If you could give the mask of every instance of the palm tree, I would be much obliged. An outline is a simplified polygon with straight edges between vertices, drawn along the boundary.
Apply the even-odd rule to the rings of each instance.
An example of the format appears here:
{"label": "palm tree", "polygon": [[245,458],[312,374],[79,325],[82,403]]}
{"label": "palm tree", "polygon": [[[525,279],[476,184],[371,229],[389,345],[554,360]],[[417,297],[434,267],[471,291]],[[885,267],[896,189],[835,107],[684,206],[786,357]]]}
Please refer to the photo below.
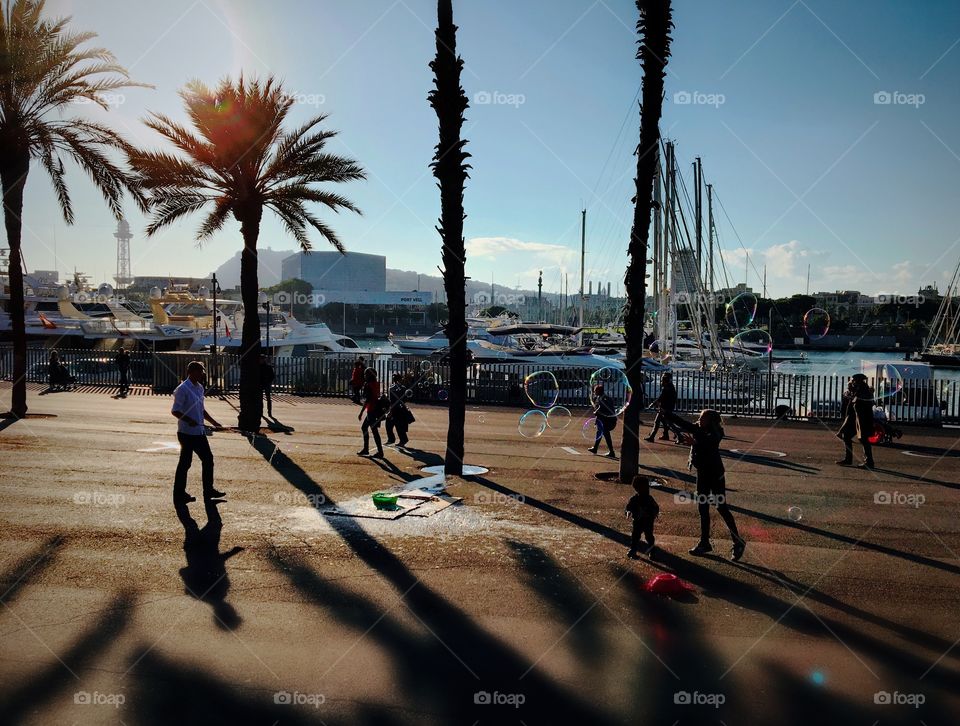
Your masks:
{"label": "palm tree", "polygon": [[264,208],[272,210],[305,252],[312,248],[307,231],[312,228],[342,253],[346,250],[332,228],[305,208],[308,203],[317,203],[337,212],[342,208],[360,213],[347,198],[314,185],[365,179],[365,173],[354,160],[325,152],[325,145],[337,132],[317,128],[328,116],[318,115],[286,133],[282,128],[294,101],[273,78],[247,81],[241,76],[237,82],[225,78],[214,90],[198,81],[190,82],[181,93],[193,129],[177,123],[165,115],[153,114],[144,122],[171,143],[178,153],[132,150],[128,156],[138,185],[147,194],[152,218],[147,228],[148,236],[184,216],[211,206],[196,235],[199,243],[221,230],[231,216],[239,223],[243,241],[241,260],[241,291],[244,313],[242,332],[239,429],[249,432],[258,431],[262,415],[262,399],[258,378],[261,333],[258,296],[257,244]]}
{"label": "palm tree", "polygon": [[463,61],[456,54],[456,26],[453,22],[452,0],[438,0],[438,27],[436,31],[436,58],[429,64],[435,75],[434,88],[429,95],[429,101],[438,118],[439,138],[432,164],[433,172],[439,183],[441,199],[441,215],[438,228],[442,241],[443,276],[449,311],[446,331],[449,342],[450,370],[447,443],[445,457],[445,473],[460,476],[463,467],[467,355],[466,293],[463,195],[469,167],[464,161],[471,156],[463,150],[467,142],[460,137],[468,102],[460,82]]}
{"label": "palm tree", "polygon": [[624,430],[621,448],[620,479],[629,483],[639,470],[639,430],[643,385],[642,360],[644,332],[644,308],[646,293],[646,263],[652,208],[653,183],[656,175],[660,140],[659,122],[661,118],[666,64],[670,52],[671,0],[637,0],[639,45],[637,56],[643,71],[640,117],[640,139],[637,151],[637,168],[635,182],[634,212],[629,247],[629,261],[625,277],[626,302],[624,312],[624,327],[627,346],[625,365],[630,385],[637,394],[631,400],[624,414]]}
{"label": "palm tree", "polygon": [[97,35],[90,32],[75,33],[68,30],[70,18],[48,19],[44,17],[44,0],[15,0],[6,2],[0,14],[0,182],[3,192],[3,213],[9,252],[10,313],[12,324],[14,363],[11,413],[18,418],[26,415],[26,336],[24,316],[24,291],[21,247],[23,198],[31,161],[36,160],[50,177],[65,223],[72,224],[75,217],[65,177],[64,156],[70,158],[85,171],[102,194],[115,218],[122,218],[121,202],[129,183],[128,175],[106,155],[110,149],[126,149],[124,139],[102,124],[79,118],[61,116],[73,103],[94,103],[108,110],[105,94],[136,85],[107,49],[83,46]]}

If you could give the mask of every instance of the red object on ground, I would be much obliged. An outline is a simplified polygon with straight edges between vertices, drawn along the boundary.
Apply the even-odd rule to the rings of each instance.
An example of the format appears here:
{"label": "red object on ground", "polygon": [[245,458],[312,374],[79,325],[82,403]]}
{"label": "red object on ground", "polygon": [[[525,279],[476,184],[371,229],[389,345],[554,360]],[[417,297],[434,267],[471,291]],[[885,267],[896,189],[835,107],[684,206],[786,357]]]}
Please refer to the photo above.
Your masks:
{"label": "red object on ground", "polygon": [[875,424],[873,432],[868,438],[869,443],[873,444],[877,444],[882,440],[884,432],[883,428],[879,424]]}
{"label": "red object on ground", "polygon": [[672,597],[679,597],[687,594],[695,590],[694,586],[684,581],[673,574],[669,573],[660,573],[646,581],[643,587],[645,591],[656,594]]}

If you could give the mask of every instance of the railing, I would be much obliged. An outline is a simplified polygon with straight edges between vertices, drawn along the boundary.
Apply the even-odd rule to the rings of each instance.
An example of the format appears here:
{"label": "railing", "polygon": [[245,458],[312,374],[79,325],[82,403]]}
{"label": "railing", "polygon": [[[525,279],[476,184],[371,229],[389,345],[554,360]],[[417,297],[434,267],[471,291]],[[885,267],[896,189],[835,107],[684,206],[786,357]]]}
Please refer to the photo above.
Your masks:
{"label": "railing", "polygon": [[[713,408],[728,416],[838,420],[847,379],[842,376],[747,372],[706,372],[680,369],[672,373],[678,393],[677,412],[692,414],[704,408]],[[472,363],[467,370],[466,396],[468,405],[532,407],[524,391],[524,378],[533,373],[549,369],[559,382],[556,404],[570,408],[588,408],[592,368],[555,367],[538,363]],[[869,381],[890,420],[898,423],[960,424],[960,381],[936,379],[932,380],[907,380],[897,383]],[[185,377],[187,364],[194,359],[204,363],[208,372],[208,386],[231,392],[239,389],[240,363],[239,355],[186,352],[132,352],[129,376],[132,385],[150,386],[156,393],[169,393]],[[330,353],[305,357],[283,357],[274,359],[275,377],[273,387],[275,391],[305,396],[349,397],[351,374],[358,353],[344,354]],[[390,385],[395,374],[399,374],[411,403],[446,402],[451,371],[448,363],[413,356],[361,353],[369,366],[374,367],[384,388]],[[120,376],[112,352],[85,350],[58,350],[70,373],[80,385],[118,386]],[[27,380],[46,384],[50,350],[31,347],[28,351]],[[659,374],[648,374],[642,391],[633,391],[647,404],[660,394]],[[12,349],[6,345],[0,347],[0,378],[12,379]],[[604,383],[607,393],[616,400],[624,398],[624,387],[615,375]]]}

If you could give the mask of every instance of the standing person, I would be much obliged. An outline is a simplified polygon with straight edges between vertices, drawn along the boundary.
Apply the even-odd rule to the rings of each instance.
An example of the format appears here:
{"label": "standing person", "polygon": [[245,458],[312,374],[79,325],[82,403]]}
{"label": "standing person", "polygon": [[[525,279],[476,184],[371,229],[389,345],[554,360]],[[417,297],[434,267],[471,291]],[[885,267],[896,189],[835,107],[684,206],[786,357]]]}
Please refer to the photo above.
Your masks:
{"label": "standing person", "polygon": [[175,503],[196,501],[186,491],[187,475],[192,463],[192,458],[195,453],[201,461],[202,469],[202,485],[204,500],[225,497],[224,493],[214,489],[214,460],[203,423],[205,418],[217,429],[223,427],[205,410],[204,397],[205,368],[200,361],[192,361],[187,368],[187,378],[174,390],[174,399],[171,413],[178,421],[178,440],[181,447],[179,460],[175,475],[173,496]]}
{"label": "standing person", "polygon": [[394,434],[395,429],[399,439],[398,446],[402,448],[407,444],[408,440],[407,434],[409,426],[414,420],[413,414],[406,405],[406,389],[403,383],[403,375],[395,372],[392,379],[392,385],[389,391],[389,407],[385,425],[387,436],[386,446],[395,443]]}
{"label": "standing person", "polygon": [[115,362],[119,371],[120,377],[119,383],[120,387],[119,395],[125,397],[129,391],[129,377],[128,379],[131,358],[127,350],[122,347],[115,358]]}
{"label": "standing person", "polygon": [[694,555],[702,555],[712,551],[710,540],[710,504],[713,503],[730,532],[733,543],[731,554],[731,560],[740,561],[747,543],[739,534],[735,521],[726,501],[725,482],[725,471],[719,448],[724,435],[720,413],[712,409],[704,409],[695,423],[691,423],[675,414],[666,415],[666,419],[691,435],[693,440],[690,451],[688,467],[696,469],[696,497],[700,521],[700,542],[688,552]]}
{"label": "standing person", "polygon": [[259,378],[261,389],[266,401],[267,409],[267,419],[273,418],[272,409],[272,387],[275,377],[275,371],[267,356],[261,355],[260,359]]}
{"label": "standing person", "polygon": [[651,443],[662,425],[663,429],[660,439],[669,442],[669,428],[665,417],[673,413],[677,399],[677,392],[672,380],[672,372],[668,371],[661,375],[661,389],[660,394],[650,407],[657,407],[658,411],[654,421],[653,429],[645,440]]}
{"label": "standing person", "polygon": [[616,427],[617,421],[615,408],[612,400],[604,391],[603,384],[598,384],[594,387],[593,404],[593,411],[595,416],[596,434],[594,446],[588,449],[592,454],[597,454],[602,436],[608,448],[607,458],[617,459],[614,449],[610,432]]}
{"label": "standing person", "polygon": [[[655,545],[655,540],[653,532],[654,523],[660,511],[659,506],[650,493],[649,478],[643,475],[635,475],[632,484],[635,494],[629,499],[625,509],[625,514],[633,519],[631,546],[627,557],[636,558],[639,552],[653,556]],[[646,545],[640,545],[641,534],[645,538]]]}
{"label": "standing person", "polygon": [[[382,415],[380,399],[380,384],[378,380],[376,371],[372,368],[367,368],[364,374],[364,384],[362,388],[362,396],[363,406],[357,420],[363,419],[361,427],[364,445],[362,450],[356,453],[361,456],[370,456],[374,458],[383,458],[384,454],[379,431],[380,419]],[[371,431],[377,448],[377,452],[371,455],[369,451],[369,435]]]}
{"label": "standing person", "polygon": [[853,452],[852,441],[855,435],[859,440],[864,450],[864,462],[857,468],[874,469],[874,462],[869,437],[873,432],[873,389],[869,386],[867,376],[859,372],[849,379],[847,391],[843,395],[841,414],[842,422],[836,436],[842,439],[844,444],[844,458],[836,462],[840,466],[853,466]]}
{"label": "standing person", "polygon": [[351,378],[352,400],[359,405],[361,401],[361,394],[364,384],[364,379],[366,367],[364,359],[361,357],[356,361],[352,370]]}

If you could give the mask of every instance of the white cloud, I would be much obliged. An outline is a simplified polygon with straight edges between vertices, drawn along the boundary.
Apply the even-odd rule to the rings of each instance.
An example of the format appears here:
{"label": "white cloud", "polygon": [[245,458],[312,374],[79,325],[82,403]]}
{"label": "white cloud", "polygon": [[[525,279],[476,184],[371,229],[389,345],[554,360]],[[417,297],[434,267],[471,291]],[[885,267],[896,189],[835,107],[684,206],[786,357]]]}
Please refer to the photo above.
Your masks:
{"label": "white cloud", "polygon": [[552,266],[565,267],[574,259],[575,253],[571,248],[561,245],[536,242],[531,242],[505,237],[475,237],[466,241],[466,249],[468,258],[486,258],[490,260],[507,259],[508,263],[518,262],[522,264],[527,264],[531,258],[542,260]]}

